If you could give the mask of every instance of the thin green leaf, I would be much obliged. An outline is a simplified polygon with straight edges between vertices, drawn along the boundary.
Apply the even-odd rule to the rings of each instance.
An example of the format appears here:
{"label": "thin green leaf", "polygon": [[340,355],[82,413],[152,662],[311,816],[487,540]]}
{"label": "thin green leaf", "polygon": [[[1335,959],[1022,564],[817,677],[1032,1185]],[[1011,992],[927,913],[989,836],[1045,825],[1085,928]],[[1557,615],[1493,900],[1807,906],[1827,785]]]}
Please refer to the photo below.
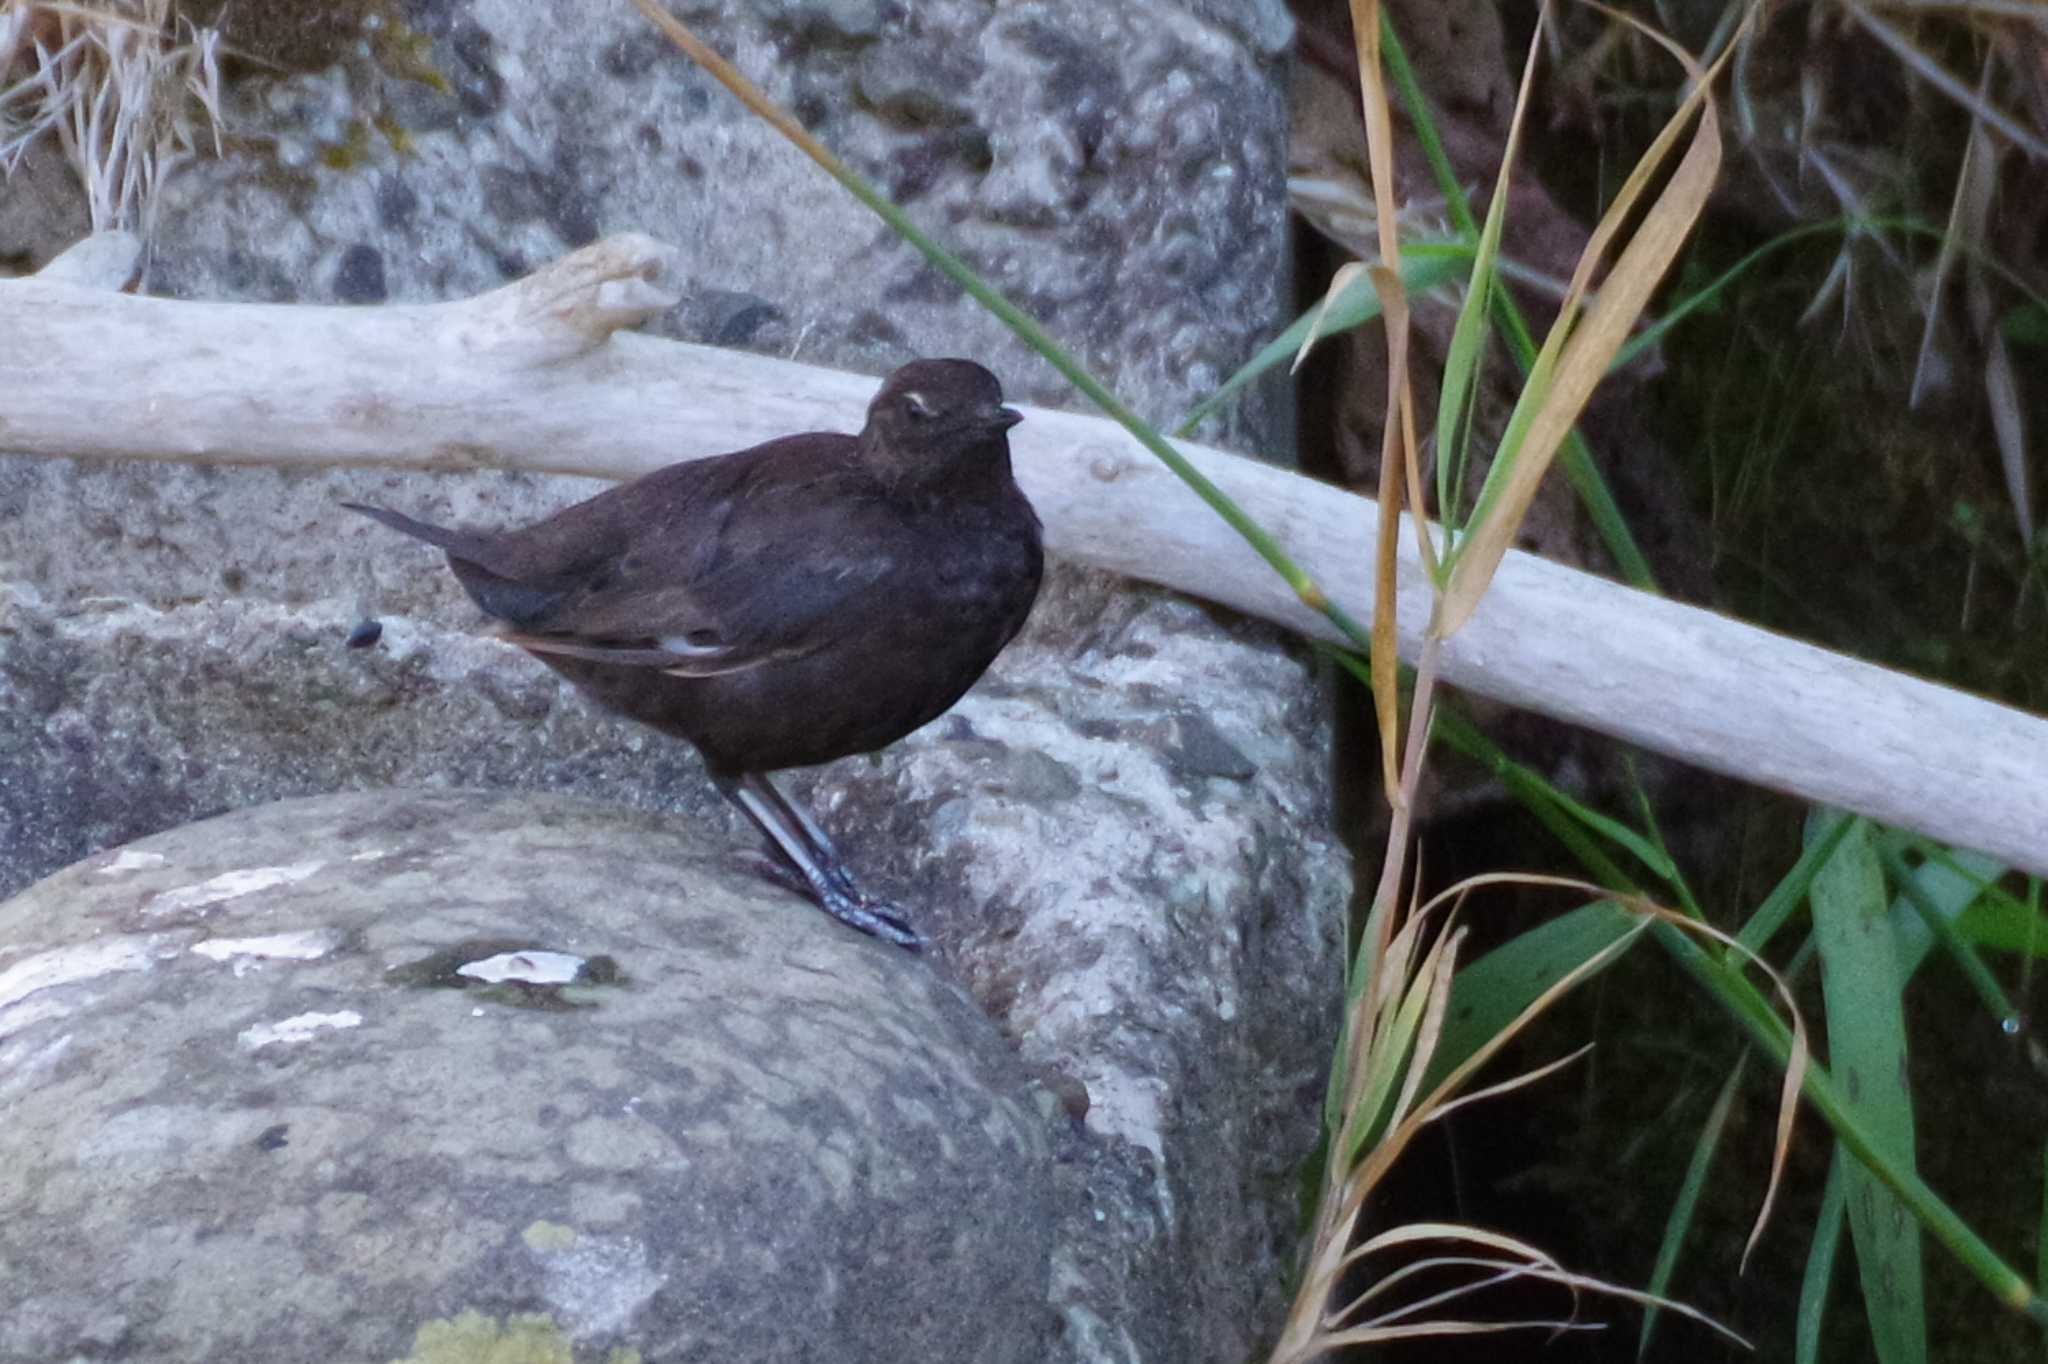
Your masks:
{"label": "thin green leaf", "polygon": [[[1944,903],[1925,888],[1893,846],[1879,846],[1884,866],[1900,889],[1901,897],[1954,961],[1992,1016],[2010,1031],[2016,1031],[2020,1022],[2017,1010],[1973,946],[1956,932],[1953,921],[1977,898],[1973,893],[1964,904]],[[1901,979],[1910,979],[1911,972],[1901,962]]]}
{"label": "thin green leaf", "polygon": [[[1809,1061],[1804,1070],[1803,1087],[1807,1099],[1834,1131],[1839,1142],[1912,1212],[1913,1216],[2001,1303],[2048,1329],[2048,1303],[1920,1178],[1909,1161],[1899,1161],[1877,1144],[1866,1118],[1847,1101],[1847,1088],[1819,1064]],[[1751,982],[1676,926],[1660,922],[1651,929],[1662,946],[1781,1066],[1788,1063],[1794,1045],[1791,1030]]]}
{"label": "thin green leaf", "polygon": [[[1455,532],[1462,520],[1461,490],[1455,487],[1468,460],[1472,413],[1476,410],[1480,374],[1497,275],[1496,266],[1505,217],[1514,150],[1517,145],[1528,94],[1534,83],[1526,71],[1498,178],[1471,267],[1466,296],[1457,318],[1444,365],[1436,430],[1438,510],[1445,527],[1444,557],[1448,563],[1455,555]],[[1532,71],[1536,47],[1533,43],[1530,58]]]}
{"label": "thin green leaf", "polygon": [[1446,932],[1406,984],[1407,991],[1384,1036],[1374,1042],[1382,1051],[1369,1069],[1368,1079],[1351,1116],[1352,1141],[1345,1150],[1346,1165],[1355,1165],[1366,1148],[1376,1143],[1384,1129],[1404,1116],[1421,1079],[1412,1072],[1430,1059],[1420,1046],[1426,1040],[1425,1018],[1433,1002],[1440,1010],[1453,976],[1460,930]]}
{"label": "thin green leaf", "polygon": [[1333,276],[1320,305],[1310,311],[1310,325],[1289,368],[1290,375],[1296,374],[1317,341],[1325,334],[1333,304],[1363,278],[1370,285],[1364,264],[1354,261],[1341,266]]}
{"label": "thin green leaf", "polygon": [[1812,224],[1788,231],[1752,250],[1708,284],[1673,304],[1660,318],[1639,330],[1617,353],[1613,368],[1624,368],[1642,354],[1661,343],[1669,333],[1695,313],[1712,305],[1741,277],[1770,256],[1809,237],[1838,234],[1843,231],[1848,220],[1836,220],[1825,223]]}
{"label": "thin green leaf", "polygon": [[[1849,821],[1832,822],[1818,839],[1809,840],[1800,857],[1737,934],[1738,943],[1750,954],[1758,955],[1808,895],[1814,877],[1833,854],[1841,839],[1848,831]],[[1739,964],[1742,954],[1730,949],[1725,955],[1730,962]]]}
{"label": "thin green leaf", "polygon": [[2040,1282],[2048,1273],[2048,1145],[2044,1145],[2043,1156],[2044,1179],[2043,1184],[2043,1211],[2037,1227],[2037,1248],[2036,1281]]}
{"label": "thin green leaf", "polygon": [[[1972,942],[1979,941],[1963,925],[1976,920],[1978,907],[1988,902],[2019,908],[2018,918],[2009,920],[2020,936],[2009,945],[2023,948],[2032,936],[2032,916],[1994,883],[2008,870],[2005,864],[1978,852],[1950,849],[1918,837],[1906,837],[1901,844],[1920,854],[1923,860],[1910,874],[1910,881],[1928,905],[1954,924],[1960,935]],[[1900,943],[1900,971],[1909,980],[1934,944],[1934,932],[1907,897],[1904,885],[1893,909],[1893,927]]]}
{"label": "thin green leaf", "polygon": [[1429,1067],[1425,1088],[1432,1087],[1487,1043],[1544,992],[1639,925],[1639,919],[1617,903],[1604,900],[1585,905],[1543,923],[1473,961],[1456,975],[1442,1038]]}
{"label": "thin green leaf", "polygon": [[1623,757],[1632,793],[1635,798],[1647,842],[1670,870],[1665,878],[1684,911],[1694,918],[1704,920],[1705,913],[1670,853],[1656,816],[1654,804],[1640,779],[1634,751],[1624,750]]}
{"label": "thin green leaf", "polygon": [[[1677,1260],[1687,1236],[1714,1157],[1725,1134],[1728,1118],[1750,1055],[1745,1050],[1724,1083],[1700,1131],[1688,1167],[1667,1220],[1655,1264],[1645,1290],[1656,1297],[1666,1296]],[[1658,1308],[1653,1304],[1645,1309],[1638,1347],[1638,1360],[1647,1359],[1650,1343],[1658,1318]]]}
{"label": "thin green leaf", "polygon": [[[1394,29],[1390,14],[1381,8],[1382,56],[1453,222],[1467,240],[1476,240],[1479,231],[1465,189],[1443,148],[1431,108]],[[1641,589],[1657,591],[1654,575],[1582,437],[1574,430],[1567,438],[1559,459],[1569,482],[1625,581]],[[1533,367],[1538,350],[1531,331],[1507,289],[1494,291],[1495,317],[1515,362],[1525,377]]]}
{"label": "thin green leaf", "polygon": [[1828,1297],[1834,1276],[1847,1197],[1846,1171],[1850,1163],[1839,1146],[1833,1155],[1801,1283],[1801,1290],[1795,1321],[1795,1364],[1820,1364],[1820,1349]]}
{"label": "thin green leaf", "polygon": [[[1855,818],[1836,851],[1813,882],[1811,902],[1823,966],[1822,978],[1832,1070],[1843,1085],[1846,1110],[1863,1120],[1870,1142],[1901,1168],[1911,1169],[1914,1159],[1912,1098],[1902,1079],[1907,1058],[1901,980],[1882,869],[1867,822]],[[1876,1356],[1884,1364],[1924,1364],[1927,1355],[1919,1228],[1896,1198],[1860,1162],[1846,1172],[1849,1220]],[[1819,811],[1808,826],[1816,839],[1839,814]]]}
{"label": "thin green leaf", "polygon": [[1436,722],[1440,738],[1481,761],[1532,809],[1538,802],[1556,808],[1579,824],[1629,852],[1657,877],[1671,884],[1681,879],[1679,870],[1667,851],[1621,822],[1588,807],[1555,786],[1540,773],[1508,757],[1466,721],[1440,709]]}
{"label": "thin green leaf", "polygon": [[[1571,282],[1480,491],[1467,536],[1439,596],[1431,629],[1445,638],[1457,631],[1478,605],[1520,527],[1542,479],[1684,241],[1695,225],[1718,174],[1723,147],[1712,86],[1729,53],[1703,69],[1684,49],[1628,15],[1599,6],[1664,46],[1686,69],[1692,88],[1631,170],[1584,246]],[[1596,298],[1589,293],[1593,274],[1603,263],[1607,269]],[[1633,204],[1647,195],[1647,208],[1638,221]],[[1665,159],[1676,154],[1677,164],[1664,176]]]}
{"label": "thin green leaf", "polygon": [[[1380,316],[1379,299],[1370,281],[1359,277],[1327,302],[1327,315],[1322,302],[1309,309],[1190,412],[1174,430],[1177,436],[1188,436],[1247,385],[1272,370],[1291,364],[1313,331],[1320,336],[1330,336],[1362,326]],[[1412,296],[1462,278],[1468,270],[1473,248],[1462,243],[1412,243],[1402,249],[1401,277],[1405,288]]]}

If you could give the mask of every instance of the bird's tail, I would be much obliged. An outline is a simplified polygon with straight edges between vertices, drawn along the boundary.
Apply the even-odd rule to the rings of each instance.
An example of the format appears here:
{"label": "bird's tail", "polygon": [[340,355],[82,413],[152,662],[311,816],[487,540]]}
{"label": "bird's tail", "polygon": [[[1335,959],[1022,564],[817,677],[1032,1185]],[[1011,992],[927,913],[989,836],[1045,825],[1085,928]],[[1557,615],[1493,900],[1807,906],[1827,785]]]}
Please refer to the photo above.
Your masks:
{"label": "bird's tail", "polygon": [[342,502],[343,507],[367,516],[391,528],[435,546],[459,555],[472,548],[476,537],[472,534],[423,522],[390,509],[350,502]]}
{"label": "bird's tail", "polygon": [[559,584],[526,582],[501,568],[501,555],[492,548],[500,538],[487,532],[465,531],[433,525],[388,509],[344,501],[343,506],[443,550],[459,583],[482,611],[493,618],[517,626],[530,626],[545,618],[558,604],[564,591]]}

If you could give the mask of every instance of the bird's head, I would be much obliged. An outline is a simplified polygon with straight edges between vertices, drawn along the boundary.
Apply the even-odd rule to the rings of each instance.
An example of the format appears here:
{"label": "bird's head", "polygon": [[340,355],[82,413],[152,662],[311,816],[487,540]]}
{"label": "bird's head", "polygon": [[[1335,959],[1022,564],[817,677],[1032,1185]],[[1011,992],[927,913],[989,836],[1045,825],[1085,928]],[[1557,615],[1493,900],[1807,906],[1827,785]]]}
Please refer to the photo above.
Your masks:
{"label": "bird's head", "polygon": [[1007,430],[1023,419],[1019,412],[1003,405],[1000,385],[994,374],[975,362],[962,359],[924,359],[905,364],[890,375],[870,405],[860,439],[864,462],[891,483],[916,485],[973,473],[961,463],[992,465],[986,472],[1008,474]]}

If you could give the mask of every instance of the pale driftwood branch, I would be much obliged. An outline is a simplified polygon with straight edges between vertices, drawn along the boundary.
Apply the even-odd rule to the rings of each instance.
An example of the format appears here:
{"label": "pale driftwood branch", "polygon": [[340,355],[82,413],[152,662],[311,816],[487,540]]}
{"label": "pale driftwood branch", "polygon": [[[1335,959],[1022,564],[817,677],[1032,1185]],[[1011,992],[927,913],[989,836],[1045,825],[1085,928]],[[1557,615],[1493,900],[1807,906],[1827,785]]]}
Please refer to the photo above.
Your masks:
{"label": "pale driftwood branch", "polygon": [[[797,430],[857,427],[874,379],[614,331],[666,306],[667,249],[645,237],[618,237],[594,245],[505,290],[450,304],[349,309],[179,302],[122,295],[39,278],[0,283],[0,448],[55,456],[456,468],[481,464],[621,478]],[[2048,720],[1837,655],[1523,554],[1511,552],[1479,613],[1443,648],[1443,677],[1459,687],[1628,740],[1701,767],[1872,816],[2048,874]],[[1020,473],[1058,554],[1210,599],[1324,639],[1335,633],[1119,427],[1095,417],[1034,409],[1013,435]],[[1269,528],[1355,618],[1370,618],[1374,516],[1366,500],[1251,460],[1186,444],[1188,456]],[[1402,650],[1412,655],[1430,604],[1410,542],[1403,545]]]}
{"label": "pale driftwood branch", "polygon": [[37,274],[42,281],[113,290],[126,289],[139,275],[142,259],[142,242],[138,236],[123,230],[110,230],[86,237],[46,264]]}

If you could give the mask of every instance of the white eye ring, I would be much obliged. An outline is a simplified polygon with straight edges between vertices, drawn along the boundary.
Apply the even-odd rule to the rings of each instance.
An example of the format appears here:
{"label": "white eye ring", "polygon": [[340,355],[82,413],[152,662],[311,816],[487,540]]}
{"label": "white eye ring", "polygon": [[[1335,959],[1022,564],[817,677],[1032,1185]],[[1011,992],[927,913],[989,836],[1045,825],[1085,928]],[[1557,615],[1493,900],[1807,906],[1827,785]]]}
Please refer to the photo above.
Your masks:
{"label": "white eye ring", "polygon": [[922,420],[931,418],[934,414],[925,397],[920,393],[913,391],[904,393],[905,406],[913,417]]}

